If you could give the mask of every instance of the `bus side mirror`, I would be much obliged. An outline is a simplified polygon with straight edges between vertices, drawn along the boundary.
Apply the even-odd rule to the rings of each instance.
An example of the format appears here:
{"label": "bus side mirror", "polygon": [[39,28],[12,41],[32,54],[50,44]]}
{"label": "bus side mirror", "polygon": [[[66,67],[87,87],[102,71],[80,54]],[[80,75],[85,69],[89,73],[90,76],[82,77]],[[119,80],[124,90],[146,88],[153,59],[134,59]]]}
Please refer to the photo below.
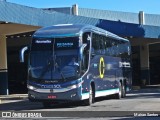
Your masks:
{"label": "bus side mirror", "polygon": [[80,54],[79,52],[80,56],[80,60],[84,59],[83,58],[83,54],[84,48],[88,45],[86,44],[82,44],[80,48]]}
{"label": "bus side mirror", "polygon": [[24,53],[27,49],[28,51],[28,46],[23,47],[20,51],[20,62],[22,62],[23,64],[24,60]]}

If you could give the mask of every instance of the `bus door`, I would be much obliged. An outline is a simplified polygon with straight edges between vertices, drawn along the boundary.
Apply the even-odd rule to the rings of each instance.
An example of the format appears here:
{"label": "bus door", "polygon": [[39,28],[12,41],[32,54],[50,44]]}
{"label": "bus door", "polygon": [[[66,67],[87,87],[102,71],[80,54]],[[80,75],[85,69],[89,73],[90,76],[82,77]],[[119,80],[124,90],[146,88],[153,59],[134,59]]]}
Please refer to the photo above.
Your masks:
{"label": "bus door", "polygon": [[91,33],[89,32],[85,32],[87,33],[84,33],[82,38],[83,40],[83,44],[87,45],[86,46],[84,49],[82,55],[83,53],[82,64],[82,74],[86,72],[88,68],[90,59],[90,47],[91,37]]}

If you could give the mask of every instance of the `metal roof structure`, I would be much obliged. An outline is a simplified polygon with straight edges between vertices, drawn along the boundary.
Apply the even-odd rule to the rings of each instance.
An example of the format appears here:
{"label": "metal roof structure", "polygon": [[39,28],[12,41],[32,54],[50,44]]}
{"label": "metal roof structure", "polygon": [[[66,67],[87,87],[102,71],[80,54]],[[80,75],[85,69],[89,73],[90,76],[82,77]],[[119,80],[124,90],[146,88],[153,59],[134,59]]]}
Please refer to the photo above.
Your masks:
{"label": "metal roof structure", "polygon": [[[128,37],[133,36],[131,37],[150,38],[160,38],[160,26],[142,25],[133,23],[129,23],[118,21],[114,21],[102,19],[88,17],[71,15],[58,12],[52,10],[52,11],[29,7],[11,3],[2,1],[0,1],[0,22],[1,20],[0,27],[0,28],[2,31],[2,26],[4,25],[15,24],[22,25],[26,25],[30,27],[35,27],[34,30],[39,29],[37,28],[44,27],[59,24],[88,24],[96,26],[111,32],[115,34],[119,35],[123,37]],[[3,30],[2,32],[1,30],[0,32],[0,34],[3,34],[3,32],[4,31],[10,30],[8,29],[3,27]],[[6,33],[4,33],[4,34],[8,34]]]}
{"label": "metal roof structure", "polygon": [[[101,19],[115,21],[119,21],[127,23],[130,23],[139,24],[139,13],[137,13],[123,12],[117,11],[103,10],[93,9],[83,8],[79,8],[79,16],[84,16],[88,17]],[[156,14],[149,14],[145,13],[144,15],[145,21],[145,25],[158,26],[160,26],[160,15]],[[142,12],[141,10],[140,12]]]}

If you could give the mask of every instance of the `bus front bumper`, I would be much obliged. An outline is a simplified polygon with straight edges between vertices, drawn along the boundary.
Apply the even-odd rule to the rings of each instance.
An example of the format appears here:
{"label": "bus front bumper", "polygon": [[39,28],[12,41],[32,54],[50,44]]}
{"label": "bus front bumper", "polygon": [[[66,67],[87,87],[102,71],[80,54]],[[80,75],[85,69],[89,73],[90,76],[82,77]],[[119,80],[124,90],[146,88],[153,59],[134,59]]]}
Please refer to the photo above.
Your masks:
{"label": "bus front bumper", "polygon": [[65,92],[55,92],[51,90],[51,92],[44,92],[46,93],[42,92],[38,92],[33,90],[28,90],[28,97],[30,101],[35,102],[42,102],[46,101],[50,102],[48,101],[53,102],[62,102],[77,101],[81,100],[81,95],[80,88],[75,88],[77,89],[73,89]]}

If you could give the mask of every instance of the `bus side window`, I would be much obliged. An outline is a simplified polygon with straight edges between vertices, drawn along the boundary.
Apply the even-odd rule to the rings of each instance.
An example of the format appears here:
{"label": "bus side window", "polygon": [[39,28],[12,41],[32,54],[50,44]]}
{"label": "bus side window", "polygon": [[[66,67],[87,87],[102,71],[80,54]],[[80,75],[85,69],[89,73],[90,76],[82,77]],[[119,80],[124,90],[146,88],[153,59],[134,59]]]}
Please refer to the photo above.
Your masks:
{"label": "bus side window", "polygon": [[[108,44],[106,43],[105,42],[106,37],[104,36],[93,33],[92,38],[92,51],[94,51],[95,54],[105,54],[106,53],[105,44]],[[92,53],[93,53],[94,52],[92,52]]]}
{"label": "bus side window", "polygon": [[100,54],[100,46],[99,35],[93,33],[92,38],[92,49],[94,50],[94,54]]}
{"label": "bus side window", "polygon": [[105,54],[108,55],[109,55],[109,41],[108,37],[105,37],[105,41],[104,39],[105,43]]}
{"label": "bus side window", "polygon": [[106,55],[107,55],[111,56],[112,54],[112,45],[111,38],[108,38],[107,36],[106,41]]}
{"label": "bus side window", "polygon": [[105,37],[104,36],[100,36],[99,43],[100,41],[100,54],[105,54]]}

